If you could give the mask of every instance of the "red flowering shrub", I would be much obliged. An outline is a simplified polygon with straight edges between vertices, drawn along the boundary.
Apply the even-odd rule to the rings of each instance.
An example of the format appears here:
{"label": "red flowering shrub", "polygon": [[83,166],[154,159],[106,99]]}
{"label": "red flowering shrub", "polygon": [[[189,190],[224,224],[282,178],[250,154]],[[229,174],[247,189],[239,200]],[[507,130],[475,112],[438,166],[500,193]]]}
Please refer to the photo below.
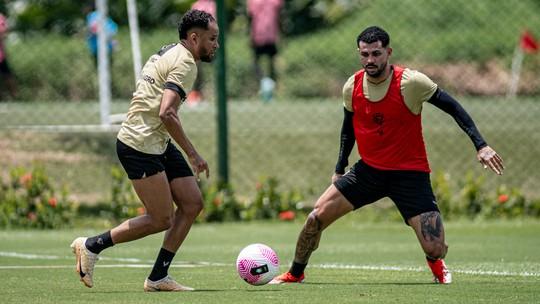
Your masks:
{"label": "red flowering shrub", "polygon": [[16,168],[10,171],[10,179],[7,183],[0,180],[0,227],[21,227],[44,228],[53,228],[71,226],[75,213],[75,209],[74,204],[67,199],[67,193],[65,189],[58,191],[51,182],[44,169],[39,166],[35,166],[30,172],[23,168]]}
{"label": "red flowering shrub", "polygon": [[283,221],[291,221],[295,219],[296,213],[293,211],[289,210],[287,211],[283,211],[279,213],[279,219]]}

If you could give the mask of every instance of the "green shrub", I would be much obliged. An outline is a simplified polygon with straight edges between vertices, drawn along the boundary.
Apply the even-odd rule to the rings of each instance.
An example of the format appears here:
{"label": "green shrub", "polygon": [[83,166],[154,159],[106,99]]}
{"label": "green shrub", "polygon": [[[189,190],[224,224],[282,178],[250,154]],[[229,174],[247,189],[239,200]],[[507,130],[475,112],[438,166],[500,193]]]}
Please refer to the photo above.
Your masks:
{"label": "green shrub", "polygon": [[112,180],[111,189],[112,197],[110,206],[110,210],[115,218],[120,220],[133,217],[139,214],[143,214],[145,211],[140,209],[142,206],[132,186],[131,182],[122,168],[118,166],[113,166],[111,170]]}
{"label": "green shrub", "polygon": [[247,220],[260,219],[270,219],[293,220],[298,212],[304,211],[304,196],[299,190],[291,190],[283,192],[280,192],[279,187],[279,181],[273,177],[263,179],[256,184],[257,191],[254,200],[249,202],[245,210],[243,218]]}
{"label": "green shrub", "polygon": [[438,206],[445,219],[449,220],[456,216],[456,208],[453,203],[453,188],[451,182],[451,178],[450,174],[443,172],[437,172],[439,173],[433,174],[432,185],[435,197],[436,197]]}
{"label": "green shrub", "polygon": [[102,219],[110,221],[114,223],[118,223],[125,220],[145,213],[145,209],[136,194],[132,186],[131,182],[127,177],[126,173],[121,167],[114,165],[111,169],[111,175],[112,179],[111,186],[111,197],[110,201],[100,203],[93,205],[81,205],[78,210],[79,216],[90,216],[99,217]]}
{"label": "green shrub", "polygon": [[484,180],[484,176],[476,177],[472,172],[468,172],[463,180],[458,181],[458,185],[461,190],[460,193],[458,206],[459,206],[463,214],[471,218],[475,218],[477,216],[484,210],[481,210],[490,203],[486,196],[486,193],[483,188]]}
{"label": "green shrub", "polygon": [[464,179],[453,181],[448,173],[438,172],[432,182],[434,193],[437,199],[439,208],[445,219],[453,219],[463,217],[471,219],[482,218],[506,218],[529,217],[540,217],[540,200],[527,198],[518,188],[509,188],[505,185],[501,185],[494,191],[486,188],[484,184],[484,178],[476,176],[471,172],[467,172]]}
{"label": "green shrub", "polygon": [[[480,218],[497,218],[540,217],[540,200],[529,199],[517,188],[508,189],[504,184],[494,191],[486,188],[482,177],[475,176],[472,172],[468,172],[463,179],[452,179],[449,173],[439,172],[434,174],[432,184],[439,208],[445,219],[449,220],[463,218],[473,219]],[[256,192],[253,198],[238,198],[230,185],[220,186],[216,184],[209,185],[204,183],[200,185],[205,207],[196,221],[201,222],[221,222],[228,221],[277,219],[284,220],[293,220],[299,216],[305,216],[312,208],[312,204],[305,202],[305,194],[297,189],[289,189],[283,190],[277,178],[263,178],[255,184]],[[113,177],[111,202],[92,206],[82,205],[79,209],[79,215],[98,216],[116,221],[120,221],[141,214],[145,212],[123,170],[116,166],[111,171]],[[401,220],[393,204],[374,204],[372,212],[374,220]]]}
{"label": "green shrub", "polygon": [[494,202],[486,212],[486,217],[491,218],[516,218],[525,215],[534,217],[538,217],[540,214],[540,200],[530,200],[526,198],[518,188],[509,188],[505,185],[499,186],[496,191],[495,196],[492,200]]}
{"label": "green shrub", "polygon": [[223,187],[219,187],[215,184],[210,186],[203,185],[202,190],[203,198],[205,205],[204,209],[198,219],[198,221],[205,222],[213,222],[236,221],[241,220],[241,214],[243,207],[236,197],[232,188],[230,185]]}
{"label": "green shrub", "polygon": [[[109,225],[146,213],[134,191],[132,185],[123,170],[117,166],[112,166],[111,201],[93,205],[81,204],[78,208],[68,198],[67,189],[56,190],[42,166],[36,166],[30,170],[15,168],[10,171],[9,179],[5,181],[0,178],[0,227],[11,228],[51,228],[70,227],[76,217],[98,218],[105,221]],[[528,199],[518,188],[512,188],[502,185],[493,191],[484,187],[484,179],[476,177],[470,172],[462,179],[453,180],[449,173],[439,172],[434,175],[432,184],[441,212],[446,220],[462,218],[474,219],[481,218],[491,219],[529,217],[540,217],[540,199]],[[265,220],[269,219],[290,220],[305,216],[311,209],[312,204],[306,204],[304,193],[296,189],[283,190],[276,178],[271,177],[262,179],[256,183],[255,197],[239,199],[230,185],[223,186],[200,184],[205,206],[197,220],[199,222],[216,222],[248,220]],[[374,221],[385,220],[401,220],[392,203],[374,204],[370,213]]]}
{"label": "green shrub", "polygon": [[76,209],[74,204],[68,200],[68,194],[66,189],[57,190],[50,181],[43,167],[39,166],[35,166],[31,171],[24,168],[15,168],[10,171],[10,180],[6,182],[0,181],[0,227],[13,228],[25,227],[30,228],[40,228],[45,229],[65,227],[70,227],[75,214]]}

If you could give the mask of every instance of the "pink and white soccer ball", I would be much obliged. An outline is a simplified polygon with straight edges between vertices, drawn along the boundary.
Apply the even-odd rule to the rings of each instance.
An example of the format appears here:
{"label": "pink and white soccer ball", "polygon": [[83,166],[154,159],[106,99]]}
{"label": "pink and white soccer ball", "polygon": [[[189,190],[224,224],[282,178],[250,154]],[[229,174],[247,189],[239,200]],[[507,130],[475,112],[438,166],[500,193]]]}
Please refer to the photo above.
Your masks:
{"label": "pink and white soccer ball", "polygon": [[278,257],[274,251],[266,245],[257,243],[249,245],[243,249],[239,254],[236,262],[238,274],[243,280],[252,285],[262,285],[266,284],[279,274],[279,261]]}

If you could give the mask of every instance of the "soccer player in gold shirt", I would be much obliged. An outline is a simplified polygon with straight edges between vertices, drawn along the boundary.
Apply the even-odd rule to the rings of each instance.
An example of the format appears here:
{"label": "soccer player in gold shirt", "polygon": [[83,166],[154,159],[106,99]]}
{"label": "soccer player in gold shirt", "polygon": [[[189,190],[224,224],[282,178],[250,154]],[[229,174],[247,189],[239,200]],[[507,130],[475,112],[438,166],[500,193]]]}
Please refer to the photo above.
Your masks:
{"label": "soccer player in gold shirt", "polygon": [[197,181],[184,157],[171,141],[176,142],[185,153],[197,177],[203,172],[209,177],[208,164],[199,154],[185,133],[177,112],[191,89],[196,78],[198,61],[211,62],[218,47],[219,30],[215,19],[208,13],[198,10],[190,10],[183,17],[178,28],[180,41],[163,47],[158,53],[151,56],[144,66],[129,108],[126,119],[123,123],[117,137],[117,151],[119,159],[145,208],[145,214],[125,221],[118,226],[100,235],[76,238],[71,245],[77,260],[77,271],[82,282],[88,287],[93,287],[93,269],[99,253],[103,250],[116,244],[132,241],[162,231],[166,231],[163,243],[151,273],[144,283],[144,291],[188,291],[194,289],[179,284],[168,275],[168,269],[175,254],[184,240],[191,226],[203,207],[203,199]]}

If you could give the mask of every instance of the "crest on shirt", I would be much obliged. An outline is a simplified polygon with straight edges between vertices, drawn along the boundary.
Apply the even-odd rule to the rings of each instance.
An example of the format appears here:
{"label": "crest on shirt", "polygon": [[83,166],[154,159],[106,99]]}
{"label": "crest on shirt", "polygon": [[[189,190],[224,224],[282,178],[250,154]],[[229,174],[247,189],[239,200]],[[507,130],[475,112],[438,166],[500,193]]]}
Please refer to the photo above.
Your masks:
{"label": "crest on shirt", "polygon": [[384,133],[383,129],[384,119],[384,114],[379,112],[372,114],[372,120],[377,126],[378,124],[377,133],[382,136]]}

